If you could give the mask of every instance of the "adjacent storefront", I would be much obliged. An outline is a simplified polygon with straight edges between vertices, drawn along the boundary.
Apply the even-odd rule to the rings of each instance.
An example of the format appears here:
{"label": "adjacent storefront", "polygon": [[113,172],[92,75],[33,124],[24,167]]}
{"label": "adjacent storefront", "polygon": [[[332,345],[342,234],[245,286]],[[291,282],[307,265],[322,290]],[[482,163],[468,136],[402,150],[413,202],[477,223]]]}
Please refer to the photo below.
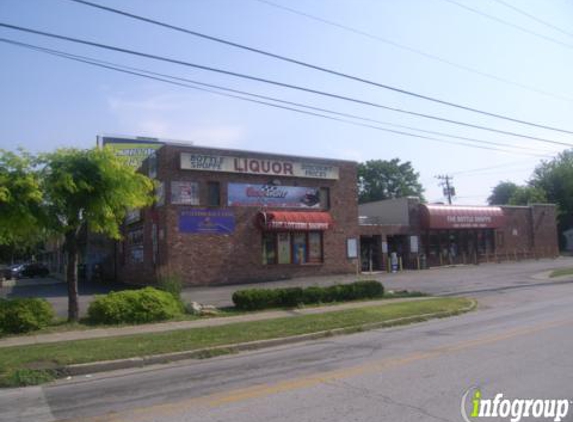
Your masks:
{"label": "adjacent storefront", "polygon": [[526,259],[557,256],[558,252],[555,204],[532,204],[528,206],[466,206],[435,204],[420,204],[417,197],[392,199],[359,205],[362,260],[362,271],[392,270],[392,260],[398,263],[399,268],[414,269],[445,265],[474,264],[493,261]]}
{"label": "adjacent storefront", "polygon": [[451,265],[478,261],[478,256],[495,255],[495,230],[501,228],[504,224],[504,214],[501,207],[432,205],[420,204],[421,233],[422,243],[427,257],[427,261],[430,266],[447,264]]}

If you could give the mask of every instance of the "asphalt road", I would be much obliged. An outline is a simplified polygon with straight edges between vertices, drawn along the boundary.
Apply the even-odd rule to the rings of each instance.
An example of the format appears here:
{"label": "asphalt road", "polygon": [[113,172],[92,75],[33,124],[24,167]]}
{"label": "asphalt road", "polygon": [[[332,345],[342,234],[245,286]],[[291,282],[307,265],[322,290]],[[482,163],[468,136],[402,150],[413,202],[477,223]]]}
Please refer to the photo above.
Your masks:
{"label": "asphalt road", "polygon": [[[497,266],[498,276],[491,275],[492,269],[484,266],[468,271],[466,287],[480,302],[480,310],[462,316],[391,329],[377,330],[319,341],[200,361],[186,362],[134,371],[124,371],[60,381],[49,386],[0,391],[0,421],[49,421],[67,419],[78,421],[249,421],[462,421],[460,409],[462,396],[471,386],[480,386],[484,398],[493,398],[498,392],[512,398],[573,399],[573,283],[530,278],[544,263],[529,263],[530,275],[524,266]],[[447,278],[433,279],[446,293],[454,283]],[[573,421],[572,405],[564,421]]]}

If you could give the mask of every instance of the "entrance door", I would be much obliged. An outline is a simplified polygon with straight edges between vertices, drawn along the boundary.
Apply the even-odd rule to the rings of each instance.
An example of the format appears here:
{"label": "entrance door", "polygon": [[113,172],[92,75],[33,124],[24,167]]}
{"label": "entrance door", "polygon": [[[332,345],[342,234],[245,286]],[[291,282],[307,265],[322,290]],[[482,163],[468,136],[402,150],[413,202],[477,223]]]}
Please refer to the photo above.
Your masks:
{"label": "entrance door", "polygon": [[361,261],[361,269],[363,272],[382,271],[381,235],[375,235],[373,236],[361,236],[360,239]]}

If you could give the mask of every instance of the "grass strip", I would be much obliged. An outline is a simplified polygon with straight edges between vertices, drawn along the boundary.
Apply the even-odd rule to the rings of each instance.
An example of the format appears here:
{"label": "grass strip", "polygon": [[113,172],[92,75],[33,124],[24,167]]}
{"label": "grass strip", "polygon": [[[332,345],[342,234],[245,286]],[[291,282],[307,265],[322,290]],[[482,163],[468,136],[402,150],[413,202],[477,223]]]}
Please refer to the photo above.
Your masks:
{"label": "grass strip", "polygon": [[573,275],[573,268],[563,268],[561,269],[554,270],[550,273],[549,277],[551,278],[558,277],[562,276]]}
{"label": "grass strip", "polygon": [[[188,329],[165,332],[126,336],[11,347],[0,349],[0,386],[27,385],[49,381],[50,375],[57,376],[55,369],[66,365],[102,361],[200,349],[217,346],[234,344],[259,340],[273,339],[342,328],[359,327],[366,324],[370,324],[437,313],[457,313],[471,306],[472,301],[464,298],[439,298],[419,301],[395,303],[308,315],[286,317],[260,321],[232,323],[220,326]],[[34,375],[34,370],[41,374],[36,382]]]}
{"label": "grass strip", "polygon": [[[77,322],[69,322],[63,318],[57,318],[53,324],[38,330],[27,333],[19,334],[8,334],[0,332],[0,339],[15,337],[62,333],[73,331],[82,331],[106,328],[111,328],[132,327],[134,324],[97,324],[91,323],[86,317]],[[397,290],[385,292],[384,296],[380,298],[370,299],[361,299],[349,301],[342,301],[305,305],[304,308],[328,307],[335,306],[347,303],[366,303],[372,301],[427,297],[430,295],[422,292],[416,291]],[[231,306],[218,309],[216,314],[207,316],[200,316],[189,314],[185,314],[167,321],[160,321],[156,323],[164,323],[184,321],[193,321],[206,318],[219,317],[230,317],[276,310],[292,310],[292,307],[282,307],[251,311],[240,310]]]}

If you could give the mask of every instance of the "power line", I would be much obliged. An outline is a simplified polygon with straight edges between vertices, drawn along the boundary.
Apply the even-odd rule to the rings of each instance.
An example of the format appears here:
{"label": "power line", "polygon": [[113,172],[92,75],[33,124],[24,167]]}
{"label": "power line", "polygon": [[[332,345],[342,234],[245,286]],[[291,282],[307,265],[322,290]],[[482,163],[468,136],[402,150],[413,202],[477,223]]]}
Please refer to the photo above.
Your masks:
{"label": "power line", "polygon": [[459,171],[450,173],[452,175],[458,175],[470,173],[479,172],[486,170],[509,167],[514,167],[518,165],[521,165],[525,163],[523,160],[519,160],[521,161],[516,161],[509,163],[502,164],[493,166],[482,167],[473,169]]}
{"label": "power line", "polygon": [[514,11],[531,19],[538,23],[555,30],[570,37],[573,37],[573,33],[564,30],[552,24],[537,17],[518,8],[502,0],[493,0]]}
{"label": "power line", "polygon": [[[340,112],[324,108],[312,106],[298,102],[288,101],[274,97],[256,94],[219,85],[211,84],[189,79],[151,71],[144,69],[118,64],[85,56],[77,55],[61,51],[38,46],[4,38],[0,38],[0,41],[18,46],[27,48],[62,57],[72,59],[77,59],[85,63],[93,64],[97,63],[148,74],[161,77],[190,83],[196,85],[225,91],[280,103],[332,114],[344,117],[406,129],[468,141],[480,144],[484,144],[504,147],[509,148],[523,149],[547,153],[548,151],[527,147],[501,143],[474,138],[455,135],[437,131],[426,130],[410,126],[397,124],[370,118],[367,118],[353,114]],[[536,155],[538,157],[549,157],[546,155]]]}
{"label": "power line", "polygon": [[566,96],[550,92],[525,84],[514,81],[464,65],[449,60],[444,58],[382,37],[347,25],[342,24],[311,14],[289,7],[278,4],[268,0],[253,0],[267,5],[273,7],[334,27],[377,41],[384,43],[403,50],[453,67],[468,72],[493,80],[511,85],[533,92],[564,101],[573,102],[573,98]]}
{"label": "power line", "polygon": [[411,111],[345,96],[268,79],[198,64],[137,51],[61,35],[46,32],[4,23],[0,22],[0,27],[4,27],[20,31],[68,41],[133,55],[185,66],[246,79],[301,91],[352,102],[396,112],[453,124],[487,131],[517,137],[563,146],[571,147],[573,144],[552,140],[489,127],[455,120],[422,113]]}
{"label": "power line", "polygon": [[[500,174],[507,175],[507,170],[505,171],[501,171],[497,170],[499,171],[490,171],[477,173],[479,177],[487,176],[502,175]],[[512,169],[511,171],[512,173],[519,172],[529,171],[529,172],[533,171],[531,167],[519,167],[521,168]],[[464,174],[457,176],[460,177],[476,177],[475,173],[473,174]]]}
{"label": "power line", "polygon": [[[220,92],[210,89],[204,88],[142,73],[130,70],[125,70],[126,66],[117,66],[103,63],[110,63],[105,62],[54,50],[35,46],[3,38],[0,38],[0,41],[10,44],[38,51],[95,66],[128,74],[184,87],[242,100],[273,107],[313,116],[346,123],[401,135],[450,144],[509,153],[513,154],[518,153],[534,156],[538,155],[495,148],[452,141],[383,128],[378,126],[351,121],[347,119],[338,118],[321,114],[297,109],[267,102],[244,97],[237,95]],[[327,112],[338,114],[338,113],[323,109]],[[168,76],[168,78],[183,79]],[[281,100],[273,99],[273,101],[283,101]],[[155,72],[143,71],[150,73]]]}
{"label": "power line", "polygon": [[570,50],[573,49],[573,45],[559,40],[555,38],[548,36],[542,34],[521,26],[502,19],[466,5],[462,4],[455,0],[442,0],[455,5],[459,7],[472,12],[481,16],[497,22],[504,25],[511,27],[520,31],[544,40],[561,46],[566,48]]}
{"label": "power line", "polygon": [[514,118],[496,113],[486,111],[425,95],[416,93],[405,89],[395,87],[338,71],[281,55],[212,36],[149,18],[106,6],[101,5],[84,0],[68,0],[76,3],[110,12],[170,29],[206,39],[266,56],[340,77],[374,86],[413,97],[464,110],[512,122],[573,135],[573,131]]}

